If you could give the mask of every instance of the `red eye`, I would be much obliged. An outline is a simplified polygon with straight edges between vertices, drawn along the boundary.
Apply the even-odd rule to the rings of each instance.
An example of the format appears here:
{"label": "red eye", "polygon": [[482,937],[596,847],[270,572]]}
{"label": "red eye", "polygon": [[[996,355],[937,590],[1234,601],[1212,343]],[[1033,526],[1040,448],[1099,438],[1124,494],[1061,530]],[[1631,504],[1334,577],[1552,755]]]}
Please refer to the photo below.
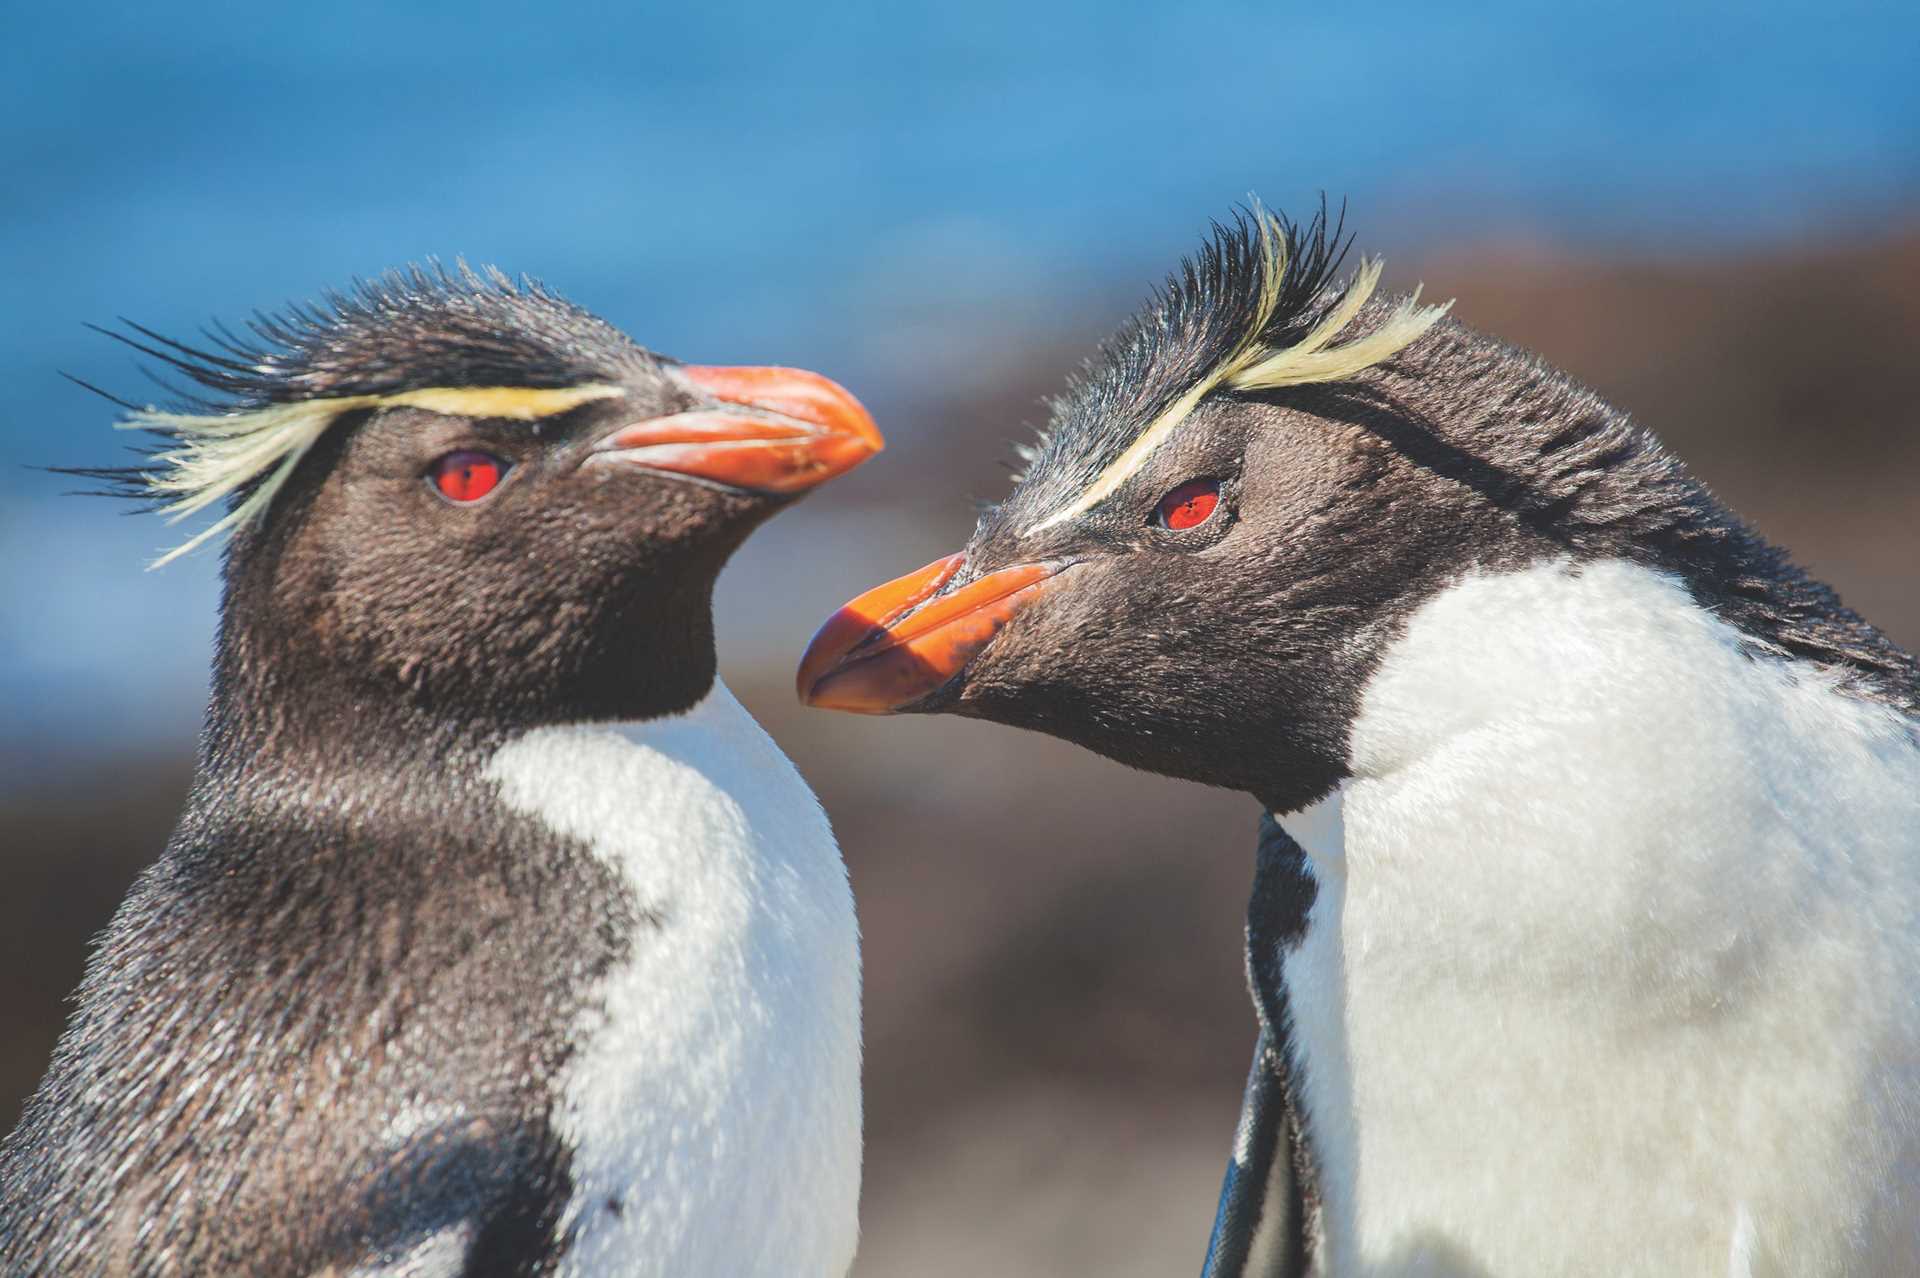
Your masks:
{"label": "red eye", "polygon": [[1156,522],[1162,527],[1177,531],[1199,526],[1213,516],[1219,501],[1219,482],[1211,479],[1188,481],[1168,493],[1159,501],[1155,514]]}
{"label": "red eye", "polygon": [[444,455],[435,462],[431,471],[433,482],[442,495],[455,503],[470,503],[483,498],[497,486],[505,471],[505,464],[497,457],[475,450],[459,450]]}

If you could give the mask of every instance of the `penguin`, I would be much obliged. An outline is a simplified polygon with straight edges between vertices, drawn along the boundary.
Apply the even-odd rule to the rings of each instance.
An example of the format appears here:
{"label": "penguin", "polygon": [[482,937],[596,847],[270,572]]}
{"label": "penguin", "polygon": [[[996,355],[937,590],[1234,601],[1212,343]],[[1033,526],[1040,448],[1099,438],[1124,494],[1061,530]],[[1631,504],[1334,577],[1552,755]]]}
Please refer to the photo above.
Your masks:
{"label": "penguin", "polygon": [[1304,226],[1255,208],[1218,230],[1068,388],[1007,498],[984,513],[963,551],[864,594],[828,620],[801,661],[798,691],[812,705],[857,713],[953,713],[1053,734],[1133,767],[1248,793],[1266,810],[1247,940],[1259,1038],[1205,1272],[1346,1275],[1643,1274],[1898,1275],[1920,1271],[1920,665],[1719,503],[1652,435],[1562,372],[1411,297],[1379,297],[1377,260],[1340,275],[1351,240],[1322,210]]}
{"label": "penguin", "polygon": [[184,815],[98,940],[48,1072],[0,1151],[0,1270],[11,1275],[842,1275],[855,1252],[861,1156],[859,949],[850,886],[825,815],[792,765],[716,676],[711,596],[719,570],[751,530],[806,491],[866,460],[883,442],[866,410],[832,380],[799,369],[690,365],[653,352],[539,284],[464,268],[402,270],[192,347],[132,325],[122,338],[194,384],[181,411],[131,407],[123,423],[162,439],[140,466],[87,472],[178,517],[225,503],[228,513],[162,559],[224,535],[223,595],[209,707]]}

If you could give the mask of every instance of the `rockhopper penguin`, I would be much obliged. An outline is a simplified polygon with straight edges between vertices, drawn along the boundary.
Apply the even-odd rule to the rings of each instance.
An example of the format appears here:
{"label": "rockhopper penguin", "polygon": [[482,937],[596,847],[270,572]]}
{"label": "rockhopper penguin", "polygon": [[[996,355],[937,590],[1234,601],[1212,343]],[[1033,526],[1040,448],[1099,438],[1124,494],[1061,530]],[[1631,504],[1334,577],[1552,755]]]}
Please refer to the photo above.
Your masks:
{"label": "rockhopper penguin", "polygon": [[710,597],[719,569],[752,529],[803,491],[860,463],[882,444],[866,411],[834,382],[794,369],[692,366],[652,353],[541,287],[465,271],[399,273],[195,349],[140,330],[128,338],[200,386],[192,412],[132,411],[127,422],[166,440],[141,468],[99,474],[178,513],[231,501],[210,534],[230,529],[211,703],[186,813],[99,941],[47,1076],[0,1152],[0,1273],[55,1275],[840,1275],[853,1258],[860,1165],[858,943],[848,882],[825,816],[793,767],[716,678]]}
{"label": "rockhopper penguin", "polygon": [[812,704],[860,712],[958,713],[1049,732],[1136,767],[1246,791],[1279,820],[1264,829],[1248,956],[1264,1029],[1207,1270],[1345,1275],[1920,1275],[1920,673],[1914,661],[1747,528],[1627,417],[1552,368],[1410,299],[1378,300],[1373,262],[1338,287],[1340,232],[1257,213],[1218,233],[1070,388],[1009,498],[984,515],[964,552],[870,592],[830,619],[802,662],[799,690]]}

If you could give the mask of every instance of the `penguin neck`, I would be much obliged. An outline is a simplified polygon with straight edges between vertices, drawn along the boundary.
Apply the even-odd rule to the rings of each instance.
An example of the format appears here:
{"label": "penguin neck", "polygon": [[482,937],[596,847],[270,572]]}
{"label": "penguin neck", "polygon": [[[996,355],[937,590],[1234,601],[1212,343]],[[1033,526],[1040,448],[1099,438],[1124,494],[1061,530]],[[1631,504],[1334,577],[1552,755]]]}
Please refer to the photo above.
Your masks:
{"label": "penguin neck", "polygon": [[[1617,409],[1523,350],[1459,328],[1445,341],[1421,343],[1365,388],[1330,385],[1304,395],[1303,406],[1329,419],[1356,425],[1398,457],[1396,478],[1376,486],[1376,494],[1397,504],[1411,500],[1426,510],[1412,558],[1432,565],[1404,600],[1396,622],[1472,572],[1519,570],[1561,556],[1578,563],[1617,561],[1638,564],[1674,578],[1702,608],[1734,627],[1755,650],[1794,658],[1839,672],[1853,694],[1913,713],[1920,710],[1920,662],[1843,605],[1831,588],[1813,579],[1721,502],[1650,434]],[[1398,521],[1382,518],[1383,537],[1397,536]]]}
{"label": "penguin neck", "polygon": [[618,633],[618,642],[600,642],[577,659],[519,683],[465,673],[451,679],[336,652],[317,653],[312,621],[286,622],[230,586],[215,655],[211,693],[200,752],[200,771],[230,782],[349,773],[369,779],[430,767],[438,774],[479,775],[503,740],[551,725],[597,722],[643,723],[681,715],[708,698],[717,683],[710,584],[668,588],[646,593],[645,605],[628,609],[607,630]]}

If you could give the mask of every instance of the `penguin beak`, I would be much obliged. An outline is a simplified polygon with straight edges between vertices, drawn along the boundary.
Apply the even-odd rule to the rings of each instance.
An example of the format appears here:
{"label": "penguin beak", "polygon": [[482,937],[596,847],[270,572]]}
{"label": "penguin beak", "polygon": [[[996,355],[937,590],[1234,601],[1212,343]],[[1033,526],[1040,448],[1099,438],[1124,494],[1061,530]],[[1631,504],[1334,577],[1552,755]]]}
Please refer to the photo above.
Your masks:
{"label": "penguin beak", "polygon": [[848,391],[829,379],[804,370],[776,367],[678,366],[671,372],[712,405],[624,426],[597,444],[595,455],[736,488],[779,494],[800,493],[850,470],[882,449],[884,442],[870,415]]}
{"label": "penguin beak", "polygon": [[948,593],[942,593],[964,564],[964,554],[955,554],[868,591],[840,609],[821,627],[802,658],[796,681],[800,700],[809,706],[870,714],[895,713],[923,699],[960,673],[1015,615],[1034,601],[1066,563],[1027,563],[987,573]]}

